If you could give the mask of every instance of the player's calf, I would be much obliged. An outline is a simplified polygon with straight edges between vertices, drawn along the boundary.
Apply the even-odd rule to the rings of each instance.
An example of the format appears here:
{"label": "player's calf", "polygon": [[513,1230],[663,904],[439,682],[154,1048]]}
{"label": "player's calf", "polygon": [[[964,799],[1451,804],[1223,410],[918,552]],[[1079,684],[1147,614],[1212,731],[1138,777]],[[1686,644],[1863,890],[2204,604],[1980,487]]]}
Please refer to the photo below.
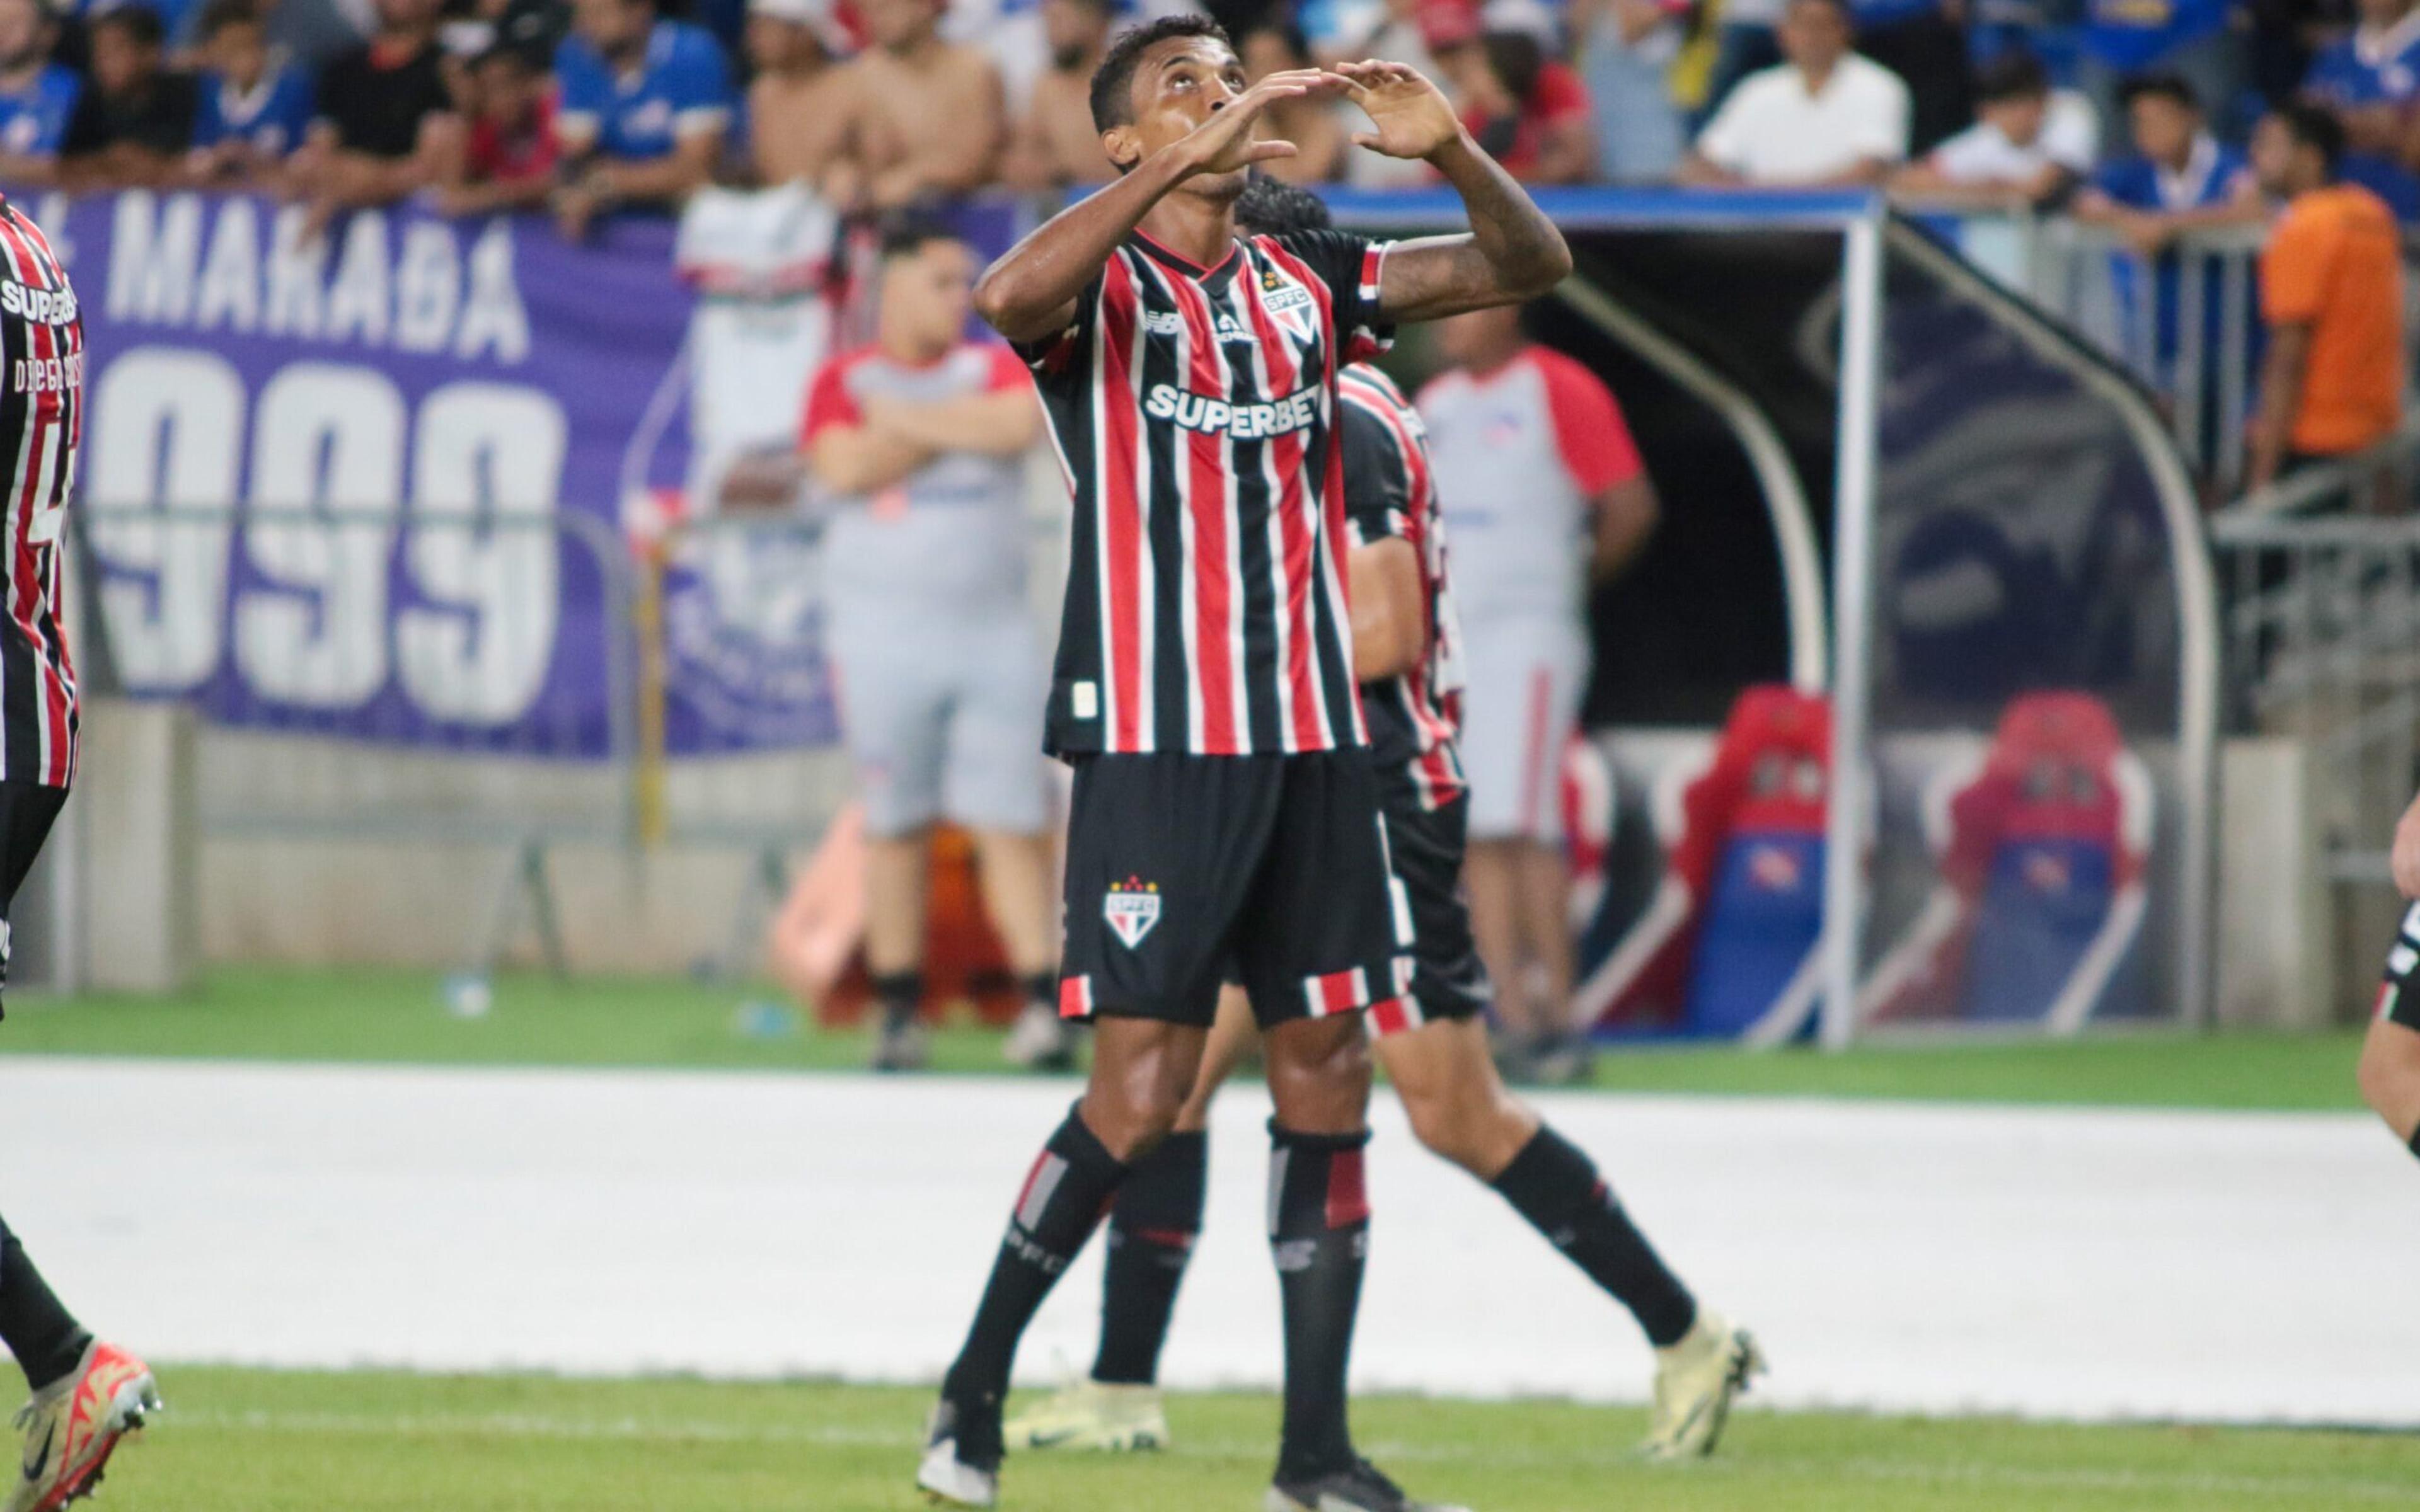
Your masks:
{"label": "player's calf", "polygon": [[2420,1155],[2420,1032],[2382,1016],[2371,1023],[2358,1061],[2357,1081],[2364,1100],[2396,1134]]}
{"label": "player's calf", "polygon": [[2387,962],[2357,1070],[2357,1081],[2366,1103],[2420,1156],[2420,903],[2408,908]]}

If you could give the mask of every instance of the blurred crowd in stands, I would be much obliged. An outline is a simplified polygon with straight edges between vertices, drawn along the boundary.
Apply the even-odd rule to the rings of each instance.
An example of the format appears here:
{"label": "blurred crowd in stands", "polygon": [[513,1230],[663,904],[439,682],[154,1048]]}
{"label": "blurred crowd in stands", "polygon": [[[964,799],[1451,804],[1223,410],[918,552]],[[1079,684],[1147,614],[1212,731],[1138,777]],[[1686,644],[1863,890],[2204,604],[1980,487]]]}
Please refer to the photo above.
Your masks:
{"label": "blurred crowd in stands", "polygon": [[[812,182],[843,208],[878,209],[992,186],[1047,191],[1106,177],[1085,91],[1091,67],[1118,25],[1192,0],[0,0],[0,180],[96,189],[134,184],[248,184],[312,203],[325,213],[426,193],[460,213],[548,205],[573,233],[613,207],[672,205],[699,184]],[[2335,112],[2350,139],[2345,175],[2420,221],[2420,0],[1208,0],[1253,72],[1372,55],[1423,68],[1450,92],[1481,141],[1535,184],[1670,182],[1751,186],[1884,183],[1947,203],[2074,208],[2151,250],[2178,227],[2261,213],[2239,147],[2263,110],[2299,99]],[[1287,178],[1370,187],[1418,184],[1427,170],[1354,147],[1349,105],[1314,99],[1280,111],[1276,126],[1303,150],[1270,166]]]}

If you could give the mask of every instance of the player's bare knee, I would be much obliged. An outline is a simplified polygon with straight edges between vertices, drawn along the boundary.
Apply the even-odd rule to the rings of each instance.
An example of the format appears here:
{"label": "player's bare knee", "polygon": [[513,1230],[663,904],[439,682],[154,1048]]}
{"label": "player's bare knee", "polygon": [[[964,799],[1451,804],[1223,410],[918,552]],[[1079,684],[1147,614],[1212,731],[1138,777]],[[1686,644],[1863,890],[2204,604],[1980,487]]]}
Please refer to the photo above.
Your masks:
{"label": "player's bare knee", "polygon": [[1266,1076],[1279,1121],[1286,1127],[1300,1133],[1337,1134],[1357,1133],[1364,1126],[1372,1072],[1368,1041],[1357,1017],[1298,1021],[1275,1028],[1267,1037]]}

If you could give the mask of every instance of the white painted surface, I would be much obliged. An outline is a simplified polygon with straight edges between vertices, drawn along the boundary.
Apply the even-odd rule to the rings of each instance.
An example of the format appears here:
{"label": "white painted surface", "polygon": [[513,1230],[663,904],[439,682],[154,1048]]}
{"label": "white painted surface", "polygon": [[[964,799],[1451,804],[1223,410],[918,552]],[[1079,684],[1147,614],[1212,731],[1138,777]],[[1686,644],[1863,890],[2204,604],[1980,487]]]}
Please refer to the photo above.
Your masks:
{"label": "white painted surface", "polygon": [[[12,1058],[0,1061],[0,1208],[80,1312],[156,1358],[288,1365],[830,1375],[930,1381],[955,1347],[1025,1165],[1070,1096],[1067,1083],[637,1072],[483,1072]],[[2420,1315],[2410,1291],[2420,1249],[2420,1173],[2389,1138],[2355,1116],[2187,1114],[1561,1095],[1542,1100],[1558,1126],[1592,1151],[1674,1263],[1708,1300],[1759,1328],[1777,1364],[1763,1401],[1919,1411],[2420,1424]],[[1648,1358],[1634,1328],[1489,1193],[1419,1151],[1382,1093],[1372,1173],[1376,1244],[1356,1365],[1361,1387],[1629,1398],[1643,1394]],[[1264,1105],[1256,1087],[1223,1099],[1214,1137],[1212,1212],[1166,1363],[1171,1384],[1269,1383],[1277,1372],[1276,1289],[1260,1230]],[[1099,1288],[1096,1245],[1055,1294],[1027,1344],[1025,1375],[1047,1379],[1055,1354],[1088,1361]]]}

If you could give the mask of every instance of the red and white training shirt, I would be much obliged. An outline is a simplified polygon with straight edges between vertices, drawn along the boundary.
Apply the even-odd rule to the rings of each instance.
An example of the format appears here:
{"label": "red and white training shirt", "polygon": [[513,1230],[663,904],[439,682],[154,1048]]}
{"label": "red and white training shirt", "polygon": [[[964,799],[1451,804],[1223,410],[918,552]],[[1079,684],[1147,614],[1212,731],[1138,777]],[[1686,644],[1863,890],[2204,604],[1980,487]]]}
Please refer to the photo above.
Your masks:
{"label": "red and white training shirt", "polygon": [[1335,431],[1339,369],[1383,347],[1376,305],[1384,248],[1342,232],[1309,231],[1236,242],[1216,268],[1203,268],[1135,233],[1083,294],[1067,331],[1020,349],[1032,368],[1074,501],[1070,567],[1048,718],[1051,752],[1242,754],[1313,751],[1365,744],[1342,571],[1344,493]]}
{"label": "red and white training shirt", "polygon": [[42,232],[12,204],[0,199],[0,366],[7,383],[0,391],[0,455],[5,455],[8,495],[0,532],[0,566],[6,570],[5,619],[0,619],[0,779],[66,788],[75,773],[78,717],[77,685],[61,616],[61,531],[74,483],[82,424],[84,338],[76,297]]}
{"label": "red and white training shirt", "polygon": [[1423,387],[1418,398],[1454,546],[1456,594],[1466,624],[1526,617],[1567,620],[1582,612],[1594,500],[1606,490],[1640,475],[1643,463],[1619,407],[1605,384],[1578,362],[1550,348],[1529,345],[1506,363],[1487,372],[1450,371]]}

